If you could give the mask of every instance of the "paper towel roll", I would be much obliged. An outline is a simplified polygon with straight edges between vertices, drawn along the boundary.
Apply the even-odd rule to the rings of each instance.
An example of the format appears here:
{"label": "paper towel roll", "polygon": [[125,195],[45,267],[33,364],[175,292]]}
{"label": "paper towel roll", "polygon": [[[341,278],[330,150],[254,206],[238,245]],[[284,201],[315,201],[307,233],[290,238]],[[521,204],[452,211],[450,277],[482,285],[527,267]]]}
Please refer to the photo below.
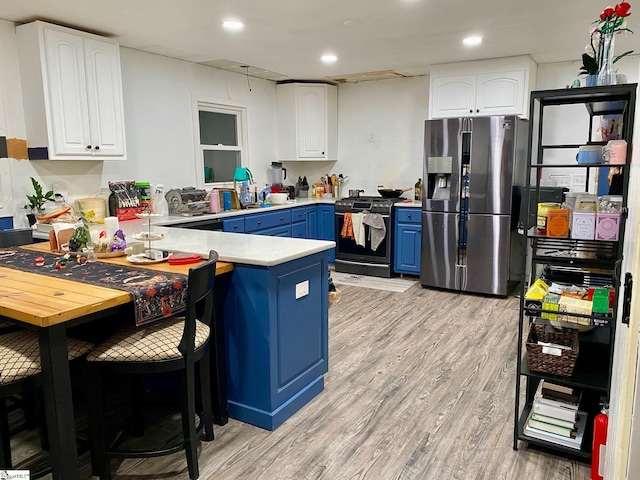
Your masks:
{"label": "paper towel roll", "polygon": [[117,217],[105,217],[104,222],[106,237],[109,242],[113,239],[115,233],[119,228],[119,223]]}

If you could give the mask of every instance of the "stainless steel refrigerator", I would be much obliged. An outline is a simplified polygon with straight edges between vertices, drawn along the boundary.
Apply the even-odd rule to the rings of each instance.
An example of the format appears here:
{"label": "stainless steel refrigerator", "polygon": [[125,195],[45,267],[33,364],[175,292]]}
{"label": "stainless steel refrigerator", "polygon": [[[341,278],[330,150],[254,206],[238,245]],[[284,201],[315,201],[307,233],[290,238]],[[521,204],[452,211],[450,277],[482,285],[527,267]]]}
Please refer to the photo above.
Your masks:
{"label": "stainless steel refrigerator", "polygon": [[527,121],[513,116],[495,116],[491,117],[459,118],[426,121],[425,130],[422,225],[421,285],[470,292],[506,296],[511,286],[510,281],[518,281],[520,276],[521,240],[517,233],[519,205],[514,197],[514,186],[525,184],[528,131]]}

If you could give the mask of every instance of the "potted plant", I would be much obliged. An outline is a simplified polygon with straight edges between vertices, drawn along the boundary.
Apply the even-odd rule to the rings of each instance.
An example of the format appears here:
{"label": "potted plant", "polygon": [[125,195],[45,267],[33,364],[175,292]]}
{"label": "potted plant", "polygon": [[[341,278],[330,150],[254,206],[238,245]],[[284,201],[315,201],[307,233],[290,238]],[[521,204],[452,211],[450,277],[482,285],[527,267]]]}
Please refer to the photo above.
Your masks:
{"label": "potted plant", "polygon": [[35,214],[41,214],[44,210],[44,206],[46,202],[53,201],[54,192],[51,190],[45,193],[44,192],[42,187],[38,181],[34,178],[30,177],[34,191],[34,194],[30,195],[26,195],[28,203],[24,205],[24,208],[27,212],[27,216],[30,226],[34,225],[36,222]]}

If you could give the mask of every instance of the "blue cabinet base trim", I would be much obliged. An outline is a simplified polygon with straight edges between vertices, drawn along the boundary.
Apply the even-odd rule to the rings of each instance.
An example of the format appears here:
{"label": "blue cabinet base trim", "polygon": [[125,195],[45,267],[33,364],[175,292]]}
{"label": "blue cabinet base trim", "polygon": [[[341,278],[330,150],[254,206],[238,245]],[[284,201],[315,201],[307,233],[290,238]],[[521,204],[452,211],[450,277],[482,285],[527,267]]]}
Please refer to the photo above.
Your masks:
{"label": "blue cabinet base trim", "polygon": [[320,393],[324,390],[324,376],[320,376],[310,383],[275,410],[271,412],[257,409],[250,406],[237,403],[230,400],[228,404],[229,413],[229,417],[247,423],[260,427],[264,429],[273,431],[281,425],[289,418]]}

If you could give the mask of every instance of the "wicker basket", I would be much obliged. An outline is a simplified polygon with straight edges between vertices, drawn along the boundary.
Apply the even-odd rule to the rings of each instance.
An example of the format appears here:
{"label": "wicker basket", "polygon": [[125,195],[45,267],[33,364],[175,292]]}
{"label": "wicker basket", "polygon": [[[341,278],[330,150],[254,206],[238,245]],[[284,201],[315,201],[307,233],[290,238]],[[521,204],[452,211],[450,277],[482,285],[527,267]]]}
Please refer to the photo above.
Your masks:
{"label": "wicker basket", "polygon": [[[572,375],[579,352],[579,334],[578,330],[570,328],[562,328],[560,332],[549,326],[535,324],[532,325],[527,339],[526,346],[529,368],[531,371],[547,373],[559,376],[567,377]],[[538,345],[537,341],[562,345],[569,347],[569,349],[549,348]]]}

